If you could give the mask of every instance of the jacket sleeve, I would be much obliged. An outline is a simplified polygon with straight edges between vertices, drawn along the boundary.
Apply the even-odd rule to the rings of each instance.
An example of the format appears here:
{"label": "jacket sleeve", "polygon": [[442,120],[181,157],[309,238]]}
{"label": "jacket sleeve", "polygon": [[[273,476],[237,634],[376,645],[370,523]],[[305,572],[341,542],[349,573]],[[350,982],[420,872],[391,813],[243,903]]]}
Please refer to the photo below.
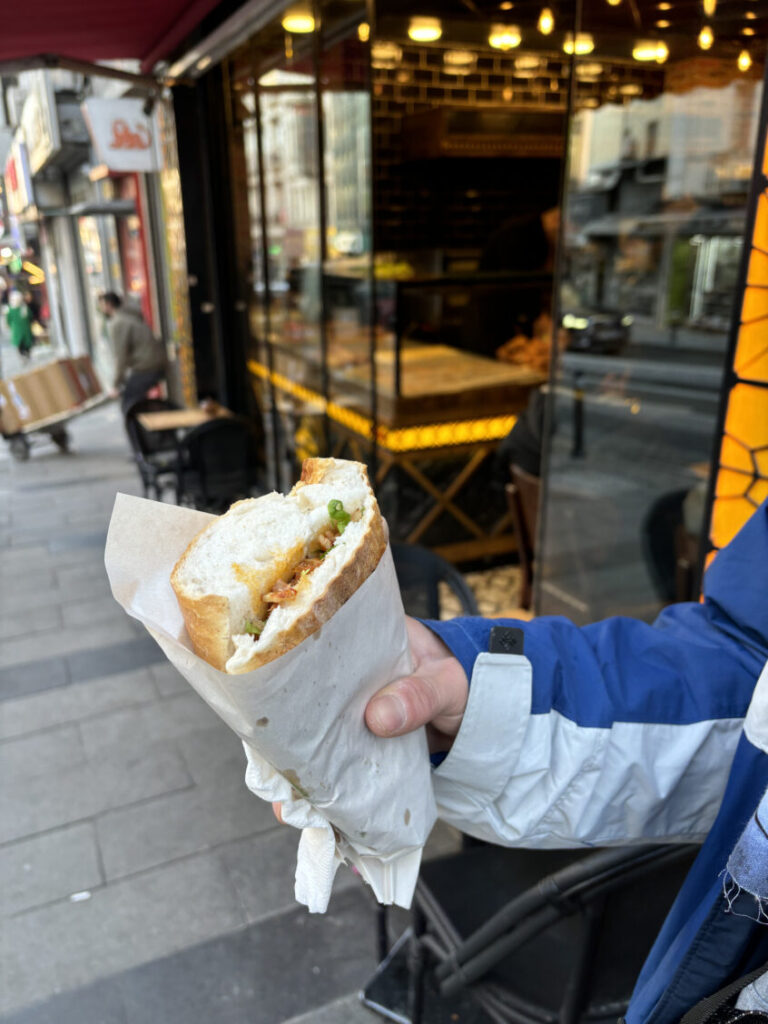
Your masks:
{"label": "jacket sleeve", "polygon": [[115,359],[115,369],[113,381],[113,387],[118,388],[124,383],[130,364],[130,327],[119,320],[115,320],[109,326],[109,334]]}
{"label": "jacket sleeve", "polygon": [[464,720],[449,755],[432,775],[441,816],[467,833],[505,845],[560,847],[655,840],[688,841],[704,837],[717,812],[752,691],[768,654],[768,603],[762,590],[768,564],[768,503],[761,507],[729,547],[719,553],[707,577],[704,603],[672,605],[653,624],[617,617],[580,629],[563,618],[541,618],[528,623],[514,623],[525,631],[525,657],[487,654],[491,620],[469,619],[427,623],[460,659],[472,683]]}

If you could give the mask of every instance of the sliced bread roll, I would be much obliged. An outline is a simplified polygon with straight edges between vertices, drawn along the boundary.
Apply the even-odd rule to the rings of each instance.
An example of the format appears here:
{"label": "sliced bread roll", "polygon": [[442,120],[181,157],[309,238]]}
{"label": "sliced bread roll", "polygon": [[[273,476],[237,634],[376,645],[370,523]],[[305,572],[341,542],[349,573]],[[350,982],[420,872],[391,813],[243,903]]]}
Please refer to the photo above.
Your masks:
{"label": "sliced bread roll", "polygon": [[286,496],[275,493],[237,503],[195,537],[173,570],[171,579],[195,652],[214,667],[232,674],[244,673],[277,658],[317,630],[351,596],[375,569],[387,545],[386,528],[362,463],[330,459],[306,459],[300,480]]}

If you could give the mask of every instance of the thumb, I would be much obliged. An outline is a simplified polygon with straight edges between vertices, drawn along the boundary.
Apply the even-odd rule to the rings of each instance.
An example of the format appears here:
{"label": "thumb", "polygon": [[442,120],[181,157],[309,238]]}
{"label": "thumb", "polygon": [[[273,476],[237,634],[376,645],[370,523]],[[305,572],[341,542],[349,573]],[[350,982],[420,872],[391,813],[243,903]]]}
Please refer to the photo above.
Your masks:
{"label": "thumb", "polygon": [[399,679],[385,687],[373,697],[366,708],[365,721],[371,731],[382,737],[398,736],[415,730],[424,725],[456,718],[457,726],[450,732],[455,732],[466,704],[466,678],[459,665],[458,675],[453,669],[454,658],[447,658],[442,661],[433,661],[428,670]]}

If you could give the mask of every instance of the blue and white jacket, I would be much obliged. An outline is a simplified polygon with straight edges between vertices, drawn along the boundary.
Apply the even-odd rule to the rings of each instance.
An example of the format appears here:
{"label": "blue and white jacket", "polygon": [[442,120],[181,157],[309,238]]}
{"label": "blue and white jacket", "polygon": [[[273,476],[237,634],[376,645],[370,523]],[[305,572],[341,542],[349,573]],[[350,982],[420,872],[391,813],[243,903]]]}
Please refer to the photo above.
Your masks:
{"label": "blue and white jacket", "polygon": [[487,654],[492,620],[466,619],[428,623],[461,662],[471,683],[468,707],[452,749],[433,776],[441,816],[465,832],[502,845],[533,847],[597,846],[655,841],[703,841],[703,846],[640,974],[627,1015],[627,1024],[673,1024],[701,998],[768,959],[768,927],[726,911],[722,898],[722,873],[730,853],[768,784],[768,501],[715,560],[706,576],[704,603],[671,605],[651,625],[619,617],[581,628],[558,616],[511,623],[525,630],[525,657]]}

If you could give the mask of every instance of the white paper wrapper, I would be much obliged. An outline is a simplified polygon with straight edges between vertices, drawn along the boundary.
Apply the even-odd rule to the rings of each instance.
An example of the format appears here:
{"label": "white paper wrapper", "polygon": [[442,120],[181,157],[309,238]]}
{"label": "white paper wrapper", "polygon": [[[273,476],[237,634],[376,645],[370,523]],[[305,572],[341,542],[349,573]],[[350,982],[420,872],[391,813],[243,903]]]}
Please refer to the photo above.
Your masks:
{"label": "white paper wrapper", "polygon": [[170,581],[171,570],[191,540],[214,516],[118,493],[110,525],[104,561],[114,596],[127,612],[145,625],[173,664],[216,713],[242,738],[248,759],[246,783],[259,797],[283,801],[283,816],[288,823],[304,829],[299,847],[295,897],[314,911],[325,911],[335,870],[342,859],[354,864],[381,902],[410,907],[423,847],[436,818],[425,731],[386,741],[371,734],[364,724],[364,708],[374,692],[411,669],[402,604],[389,548],[371,576],[322,628],[283,656],[250,673],[234,676],[218,671],[194,654]]}

